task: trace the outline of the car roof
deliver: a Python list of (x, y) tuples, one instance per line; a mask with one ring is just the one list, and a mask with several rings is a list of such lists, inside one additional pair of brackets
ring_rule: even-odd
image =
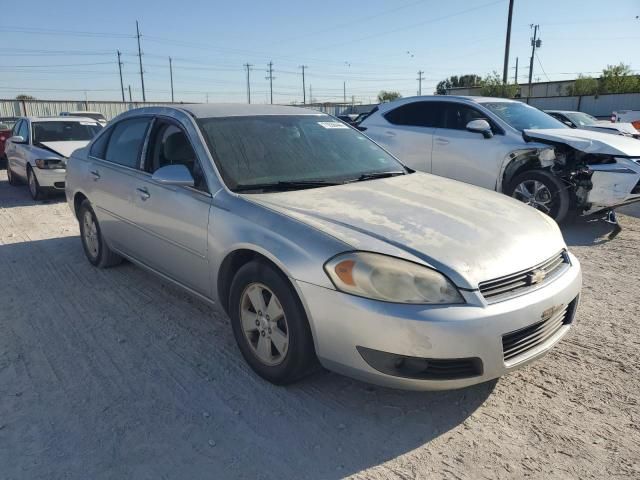
[(84, 114), (101, 115), (105, 116), (104, 115), (102, 112), (94, 111), (81, 111), (76, 110), (72, 111), (65, 111), (60, 113), (63, 114)]
[(521, 103), (516, 100), (496, 97), (471, 96), (451, 95), (425, 95), (421, 96), (402, 97), (391, 102), (384, 103), (379, 105), (380, 110), (384, 112), (398, 105), (402, 105), (418, 101), (453, 101), (465, 103), (475, 103), (477, 104), (489, 102), (495, 103), (499, 102), (510, 103), (516, 102)]
[(325, 115), (324, 113), (312, 109), (293, 106), (250, 104), (221, 104), (194, 104), (180, 105), (179, 109), (183, 110), (198, 118), (224, 117), (243, 116), (270, 115)]

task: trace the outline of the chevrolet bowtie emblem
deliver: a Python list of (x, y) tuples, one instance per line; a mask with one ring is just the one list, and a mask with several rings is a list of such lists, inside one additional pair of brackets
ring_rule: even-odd
[(528, 285), (532, 285), (537, 284), (541, 282), (545, 279), (546, 275), (546, 274), (545, 270), (537, 269), (527, 274), (527, 281)]

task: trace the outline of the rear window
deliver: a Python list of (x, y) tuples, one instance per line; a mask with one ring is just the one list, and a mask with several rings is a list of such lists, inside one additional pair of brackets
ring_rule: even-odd
[(92, 122), (66, 121), (51, 121), (47, 122), (32, 122), (33, 143), (68, 141), (86, 141), (90, 140), (101, 130), (102, 126), (97, 123)]

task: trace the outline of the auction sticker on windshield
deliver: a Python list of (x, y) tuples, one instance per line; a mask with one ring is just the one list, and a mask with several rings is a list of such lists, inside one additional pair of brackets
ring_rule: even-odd
[(348, 129), (349, 127), (345, 124), (338, 122), (317, 122), (318, 124), (327, 129)]

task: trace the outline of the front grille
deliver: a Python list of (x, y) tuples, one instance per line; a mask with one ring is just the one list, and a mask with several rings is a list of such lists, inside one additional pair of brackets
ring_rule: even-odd
[(517, 363), (525, 358), (530, 351), (543, 344), (555, 335), (564, 327), (570, 324), (573, 320), (578, 299), (576, 298), (571, 303), (558, 308), (554, 311), (549, 312), (549, 317), (534, 324), (524, 328), (503, 335), (502, 340), (504, 361), (507, 365)]
[(360, 346), (357, 346), (357, 350), (368, 364), (375, 369), (388, 375), (407, 378), (425, 380), (454, 380), (474, 377), (482, 375), (483, 371), (482, 361), (478, 358), (462, 358), (440, 359), (413, 357), (389, 353)]
[(494, 303), (511, 297), (548, 283), (562, 274), (569, 265), (569, 258), (567, 252), (563, 250), (546, 261), (531, 268), (509, 275), (480, 283), (479, 288), (480, 292), (489, 303)]

